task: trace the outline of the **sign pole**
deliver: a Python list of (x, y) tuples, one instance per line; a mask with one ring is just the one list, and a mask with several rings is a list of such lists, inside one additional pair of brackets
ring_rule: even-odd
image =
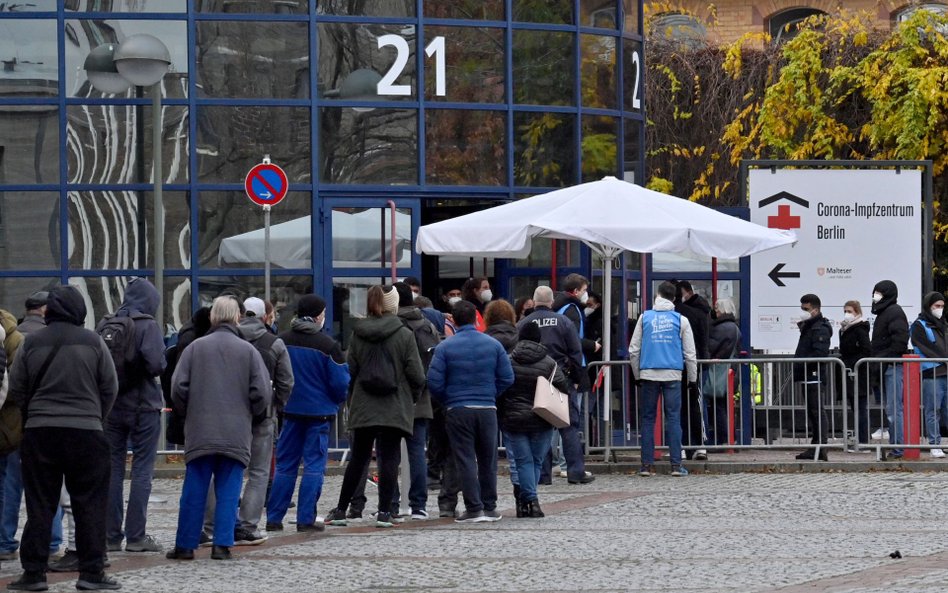
[(270, 303), (270, 276), (271, 272), (270, 251), (270, 221), (271, 205), (263, 205), (265, 228), (264, 255), (265, 263), (265, 301)]
[(263, 157), (262, 163), (252, 167), (245, 177), (245, 192), (253, 203), (262, 207), (264, 214), (264, 240), (265, 300), (270, 303), (271, 295), (270, 285), (271, 269), (271, 226), (270, 222), (272, 206), (278, 204), (286, 195), (288, 188), (288, 182), (285, 172), (279, 167), (271, 162), (269, 153)]

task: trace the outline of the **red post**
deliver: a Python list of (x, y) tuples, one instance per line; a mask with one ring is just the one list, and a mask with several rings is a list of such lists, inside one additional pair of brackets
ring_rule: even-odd
[[(921, 436), (920, 399), (921, 392), (920, 369), (917, 362), (903, 364), (903, 432), (905, 444), (919, 445)], [(920, 456), (920, 449), (906, 448), (902, 459), (918, 460)], [(902, 355), (907, 359), (920, 359), (919, 355)]]
[[(730, 367), (728, 370), (727, 383), (727, 397), (728, 427), (728, 441), (731, 445), (735, 444), (735, 414), (734, 391), (734, 371)], [(733, 449), (728, 451), (728, 453), (734, 453)]]

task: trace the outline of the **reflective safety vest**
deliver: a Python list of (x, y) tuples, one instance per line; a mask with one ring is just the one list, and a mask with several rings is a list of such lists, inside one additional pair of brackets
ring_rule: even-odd
[(684, 370), (684, 365), (683, 345), (681, 335), (681, 315), (673, 311), (663, 311), (647, 310), (642, 317), (642, 339), (640, 365), (640, 369)]
[[(933, 331), (925, 321), (921, 319), (917, 319), (914, 323), (919, 323), (923, 328), (928, 339), (933, 345), (936, 341), (936, 339)], [(935, 362), (922, 362), (921, 367), (922, 371), (930, 370), (941, 365), (943, 363)], [(916, 346), (914, 346), (914, 353), (925, 359), (925, 354)]]

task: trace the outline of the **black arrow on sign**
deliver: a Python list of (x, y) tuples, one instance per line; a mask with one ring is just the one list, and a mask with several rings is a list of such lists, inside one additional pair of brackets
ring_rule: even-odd
[(768, 273), (768, 277), (779, 287), (785, 287), (786, 285), (781, 280), (781, 278), (800, 278), (800, 272), (780, 272), (786, 264), (784, 263), (779, 263)]

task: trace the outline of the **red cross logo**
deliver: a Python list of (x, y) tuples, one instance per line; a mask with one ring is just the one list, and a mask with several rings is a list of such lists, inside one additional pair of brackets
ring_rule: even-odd
[(801, 218), (798, 216), (791, 216), (789, 205), (778, 205), (778, 216), (768, 216), (768, 228), (774, 228), (788, 230), (801, 228)]

